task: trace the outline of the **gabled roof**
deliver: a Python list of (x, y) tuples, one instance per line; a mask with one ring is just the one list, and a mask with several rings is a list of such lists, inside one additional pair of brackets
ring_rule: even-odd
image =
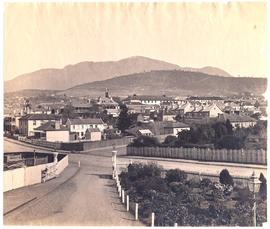
[(86, 118), (88, 119), (68, 119), (68, 122), (72, 125), (87, 124), (103, 124), (105, 123), (101, 120), (103, 119)]
[(55, 128), (55, 122), (50, 121), (45, 123), (39, 127), (38, 127), (33, 130), (42, 131), (59, 131), (68, 130), (68, 128), (63, 126), (59, 126), (61, 127), (58, 129)]
[(141, 133), (142, 134), (152, 134), (152, 132), (148, 129), (138, 129), (137, 131)]
[(39, 114), (28, 114), (26, 115), (21, 117), (20, 120), (60, 120), (60, 116), (55, 115)]

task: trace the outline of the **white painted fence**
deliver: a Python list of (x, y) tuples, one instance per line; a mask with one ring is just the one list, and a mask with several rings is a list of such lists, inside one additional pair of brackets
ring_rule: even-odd
[(41, 174), (43, 170), (50, 167), (54, 165), (56, 165), (56, 171), (54, 175), (52, 177), (60, 174), (68, 165), (68, 155), (67, 155), (55, 164), (54, 162), (50, 163), (33, 166), (21, 168), (5, 171), (3, 173), (3, 181), (4, 183), (3, 188), (3, 192), (4, 192), (22, 187), (40, 183), (42, 182), (42, 178)]

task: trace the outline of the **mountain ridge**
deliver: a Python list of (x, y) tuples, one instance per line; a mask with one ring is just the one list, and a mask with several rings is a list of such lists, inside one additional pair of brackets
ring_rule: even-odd
[(179, 70), (156, 70), (156, 71), (137, 73), (117, 77), (110, 79), (83, 84), (73, 87), (58, 93), (75, 96), (90, 95), (97, 96), (102, 95), (105, 88), (109, 88), (111, 92), (115, 95), (145, 94), (158, 95), (162, 94), (178, 96), (179, 95), (229, 95), (252, 91), (256, 94), (262, 94), (265, 92), (267, 85), (267, 78), (236, 77), (227, 77), (211, 75), (198, 72), (194, 72)]
[(214, 74), (222, 74), (226, 77), (231, 75), (220, 68), (211, 67), (211, 72), (208, 67), (200, 68), (184, 68), (174, 64), (164, 61), (141, 56), (134, 56), (114, 61), (85, 61), (74, 64), (67, 65), (62, 68), (47, 68), (24, 74), (18, 76), (13, 79), (4, 82), (4, 88), (5, 92), (17, 91), (25, 89), (57, 90), (65, 90), (74, 86), (95, 81), (96, 79), (105, 80), (120, 76), (125, 75), (156, 70), (174, 70), (189, 69), (195, 72), (202, 72)]

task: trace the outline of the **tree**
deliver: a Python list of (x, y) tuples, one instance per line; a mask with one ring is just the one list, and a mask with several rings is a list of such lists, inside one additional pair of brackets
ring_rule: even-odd
[(176, 141), (177, 141), (177, 137), (170, 135), (166, 137), (163, 143), (163, 145), (170, 146), (174, 146)]
[(228, 149), (240, 149), (244, 147), (244, 139), (241, 138), (236, 136), (226, 135), (228, 136), (223, 136), (215, 145), (216, 148), (223, 149), (223, 148)]
[(166, 178), (165, 178), (168, 183), (175, 182), (182, 182), (186, 181), (187, 177), (187, 175), (184, 171), (177, 169), (171, 169), (166, 172)]
[(118, 129), (122, 131), (123, 132), (131, 126), (131, 122), (130, 117), (128, 113), (128, 107), (127, 109), (126, 105), (121, 105), (120, 107), (121, 111), (118, 118), (117, 123), (117, 125)]
[(233, 133), (233, 128), (229, 119), (227, 119), (225, 125), (226, 126), (228, 135), (232, 135)]
[(61, 114), (62, 116), (62, 120), (64, 125), (65, 124), (68, 118), (69, 119), (75, 118), (77, 117), (77, 113), (76, 115), (75, 110), (73, 106), (69, 104), (65, 106)]
[(130, 144), (133, 146), (138, 147), (142, 147), (146, 146), (151, 147), (155, 147), (160, 146), (160, 144), (157, 138), (148, 136), (139, 136), (139, 137), (135, 139), (133, 143)]
[(223, 169), (220, 173), (219, 178), (221, 184), (229, 185), (233, 186), (234, 183), (233, 180), (232, 176), (230, 175), (228, 170), (227, 169)]
[(260, 173), (260, 175), (259, 180), (261, 181), (260, 190), (259, 188), (259, 193), (263, 200), (266, 200), (267, 196), (267, 181), (263, 174), (264, 173)]

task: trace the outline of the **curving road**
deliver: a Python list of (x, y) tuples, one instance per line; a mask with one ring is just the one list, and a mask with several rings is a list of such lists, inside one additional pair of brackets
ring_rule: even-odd
[[(111, 152), (112, 148), (108, 147), (102, 149), (90, 151), (85, 154), (69, 154), (69, 165), (60, 177), (42, 184), (22, 188), (4, 193), (4, 205), (17, 196), (30, 198), (29, 196), (35, 189), (37, 193), (53, 188), (61, 177), (65, 177), (71, 172), (78, 168), (78, 161), (80, 161), (80, 168), (77, 173), (73, 177), (51, 192), (37, 201), (29, 204), (24, 207), (4, 216), (4, 225), (51, 225), (64, 226), (68, 225), (87, 226), (141, 226), (141, 222), (133, 221), (134, 217), (130, 214), (126, 212), (117, 195), (116, 189), (110, 177), (112, 170)], [(218, 174), (222, 169), (227, 168), (231, 175), (250, 176), (253, 170), (254, 170), (258, 176), (261, 171), (267, 177), (267, 167), (260, 165), (249, 165), (230, 163), (206, 162), (192, 161), (177, 159), (169, 159), (134, 157), (126, 157), (125, 147), (117, 148), (118, 163), (123, 164), (127, 164), (130, 160), (142, 162), (154, 161), (161, 165), (166, 169), (177, 168), (187, 171), (199, 172), (206, 172), (212, 174)], [(31, 151), (34, 149), (31, 145), (20, 143), (18, 145), (16, 141), (8, 140), (4, 140), (4, 146), (5, 152), (10, 151)], [(35, 150), (45, 152), (46, 148), (42, 150)]]
[[(36, 226), (40, 225), (53, 226), (102, 226), (143, 226), (139, 221), (134, 221), (134, 217), (129, 213), (126, 212), (117, 195), (116, 189), (113, 182), (110, 178), (112, 165), (111, 158), (111, 149), (105, 150), (97, 150), (87, 154), (69, 155), (70, 167), (78, 167), (78, 161), (80, 161), (80, 168), (73, 178), (61, 185), (61, 186), (40, 199), (29, 204), (24, 207), (4, 216), (4, 225), (29, 225)], [(9, 141), (5, 141), (4, 144), (5, 151), (13, 151), (34, 150), (30, 145), (19, 144)], [(27, 194), (28, 187), (10, 191), (11, 195), (8, 192), (4, 194), (4, 203), (6, 198), (10, 198), (17, 194), (22, 196)], [(32, 188), (37, 188), (41, 189), (42, 185), (48, 186), (53, 185), (53, 180)], [(63, 172), (68, 172), (69, 168)], [(124, 152), (121, 148), (119, 151)]]

